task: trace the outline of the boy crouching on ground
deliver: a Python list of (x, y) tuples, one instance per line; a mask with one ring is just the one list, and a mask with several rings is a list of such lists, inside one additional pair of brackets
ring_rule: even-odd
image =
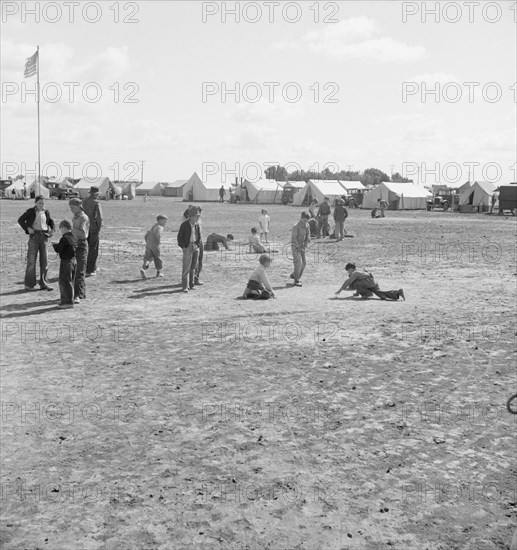
[(62, 237), (58, 243), (53, 243), (52, 245), (55, 251), (60, 257), (59, 283), (60, 293), (60, 303), (58, 307), (61, 309), (70, 309), (74, 307), (74, 291), (75, 275), (77, 263), (75, 256), (76, 242), (72, 232), (72, 226), (69, 221), (63, 220), (59, 225)]
[(262, 254), (259, 259), (259, 264), (251, 275), (246, 288), (243, 294), (243, 298), (248, 299), (264, 299), (274, 298), (275, 296), (267, 275), (266, 271), (270, 266), (272, 262), (271, 257), (266, 254)]
[(360, 271), (356, 269), (356, 265), (352, 263), (348, 263), (345, 267), (349, 277), (343, 284), (340, 289), (336, 292), (336, 296), (338, 296), (342, 290), (348, 289), (357, 291), (353, 296), (359, 296), (363, 299), (369, 298), (374, 294), (382, 300), (393, 300), (395, 301), (401, 298), (405, 301), (405, 295), (403, 289), (387, 291), (381, 291), (378, 284), (374, 280), (373, 276), (369, 273), (365, 271)]
[(157, 272), (156, 277), (163, 277), (162, 271), (163, 269), (163, 263), (160, 256), (160, 249), (161, 237), (168, 219), (168, 217), (164, 215), (157, 215), (157, 223), (154, 224), (152, 228), (147, 231), (145, 235), (146, 248), (144, 254), (143, 265), (140, 271), (142, 279), (146, 280), (148, 278), (146, 272), (150, 265), (150, 262), (153, 261)]

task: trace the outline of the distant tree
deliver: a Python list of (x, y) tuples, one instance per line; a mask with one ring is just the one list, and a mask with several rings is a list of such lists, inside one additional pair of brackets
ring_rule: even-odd
[(392, 177), (391, 181), (393, 182), (404, 183), (413, 183), (413, 180), (408, 179), (403, 177), (400, 173), (397, 172), (393, 174)]
[(286, 181), (288, 174), (286, 168), (279, 166), (270, 166), (264, 171), (266, 179), (272, 179), (278, 181)]
[(390, 180), (389, 176), (385, 173), (378, 169), (374, 168), (370, 168), (363, 171), (361, 182), (366, 185), (378, 185), (382, 182), (389, 182)]

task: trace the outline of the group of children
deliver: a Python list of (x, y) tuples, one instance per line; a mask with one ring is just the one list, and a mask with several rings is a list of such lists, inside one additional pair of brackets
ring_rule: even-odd
[[(201, 207), (191, 206), (184, 212), (184, 220), (178, 231), (178, 243), (183, 252), (182, 286), (185, 293), (204, 283), (198, 280), (202, 265), (203, 248), (209, 250), (218, 250), (220, 244), (229, 250), (228, 243), (234, 240), (233, 234), (229, 234), (225, 237), (216, 233), (212, 233), (203, 247), (200, 224)], [(256, 227), (252, 227), (249, 239), (250, 250), (260, 253), (259, 264), (252, 272), (242, 298), (263, 300), (276, 297), (267, 274), (267, 269), (272, 265), (272, 258), (262, 243), (262, 236), (265, 243), (269, 243), (270, 218), (266, 210), (262, 210), (259, 221), (260, 236)], [(60, 241), (52, 246), (60, 256), (59, 284), (61, 293), (61, 308), (73, 307), (75, 259), (75, 245), (71, 223), (64, 219), (59, 226), (62, 236)], [(337, 292), (336, 296), (345, 289), (356, 290), (354, 295), (366, 299), (375, 294), (382, 300), (405, 300), (404, 290), (381, 291), (370, 272), (357, 270), (355, 264), (349, 263), (344, 267), (349, 276)], [(147, 279), (147, 271), (153, 261), (156, 269), (156, 277), (163, 277), (163, 264), (160, 251), (161, 239), (168, 220), (167, 215), (158, 215), (155, 223), (145, 234), (145, 250), (142, 267), (140, 271), (143, 280)], [(295, 286), (301, 286), (301, 276), (305, 267), (305, 251), (310, 241), (310, 220), (314, 219), (309, 212), (303, 212), (300, 219), (292, 230), (292, 242), (293, 260), (295, 268), (292, 276)], [(342, 239), (343, 225), (339, 225), (339, 233)], [(336, 207), (345, 206), (337, 202)]]

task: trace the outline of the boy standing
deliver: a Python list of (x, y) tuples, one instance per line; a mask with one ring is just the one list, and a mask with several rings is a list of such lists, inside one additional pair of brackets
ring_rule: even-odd
[(345, 228), (345, 221), (348, 216), (348, 212), (342, 199), (338, 199), (335, 207), (333, 216), (335, 221), (335, 235), (338, 240), (343, 240), (344, 236), (347, 234)]
[(380, 213), (380, 217), (383, 218), (385, 217), (385, 210), (389, 207), (388, 202), (382, 199), (378, 199), (377, 201), (379, 204)]
[(397, 300), (401, 297), (405, 302), (405, 295), (403, 289), (388, 291), (381, 291), (377, 283), (376, 284), (373, 277), (370, 273), (363, 271), (356, 270), (356, 265), (352, 263), (348, 263), (345, 267), (349, 277), (343, 284), (340, 289), (336, 292), (336, 296), (340, 294), (341, 291), (348, 288), (356, 291), (355, 296), (361, 296), (363, 300), (371, 297), (373, 293), (382, 300)]
[(177, 240), (178, 244), (183, 251), (182, 286), (184, 294), (195, 289), (195, 275), (199, 254), (200, 246), (202, 242), (199, 224), (200, 213), (197, 207), (191, 206), (188, 211), (189, 219), (183, 222), (180, 227), (177, 236)]
[(162, 271), (163, 269), (163, 263), (160, 254), (160, 249), (161, 237), (168, 219), (168, 217), (164, 215), (158, 215), (156, 219), (158, 221), (153, 226), (153, 227), (146, 232), (145, 237), (146, 247), (143, 260), (143, 265), (140, 271), (143, 280), (147, 279), (146, 271), (149, 267), (152, 260), (157, 271), (156, 277), (163, 277)]
[(264, 208), (261, 212), (261, 216), (259, 217), (260, 233), (260, 238), (264, 237), (265, 239), (265, 243), (268, 243), (268, 237), (270, 225), (270, 218), (267, 212)]
[(77, 264), (75, 256), (75, 250), (76, 248), (75, 239), (72, 232), (72, 224), (67, 220), (63, 220), (59, 225), (62, 237), (58, 243), (53, 243), (52, 245), (55, 251), (60, 257), (59, 283), (60, 293), (60, 309), (69, 309), (73, 308), (74, 300), (74, 287), (76, 268)]
[[(329, 202), (329, 198), (325, 196), (323, 203), (320, 205), (318, 213), (318, 234), (317, 238), (323, 237), (323, 238), (329, 234), (329, 227), (328, 218), (331, 213), (331, 208)], [(321, 233), (323, 228), (323, 234)]]
[(292, 227), (291, 248), (293, 256), (294, 270), (290, 277), (294, 279), (294, 286), (302, 286), (301, 278), (306, 266), (306, 249), (310, 241), (310, 231), (308, 221), (310, 218), (310, 214), (304, 210), (301, 215), (301, 219)]
[(35, 206), (29, 209), (19, 217), (18, 223), (29, 237), (27, 257), (27, 263), (25, 275), (25, 290), (34, 290), (36, 283), (36, 262), (39, 253), (40, 275), (39, 283), (41, 290), (53, 290), (48, 284), (46, 279), (48, 269), (47, 246), (48, 238), (52, 236), (55, 226), (54, 222), (50, 215), (49, 211), (45, 209), (45, 198), (42, 196), (35, 196)]
[(77, 264), (74, 286), (74, 303), (80, 303), (81, 299), (86, 299), (86, 285), (85, 281), (87, 257), (88, 257), (88, 243), (89, 227), (90, 223), (87, 215), (84, 213), (81, 200), (77, 198), (69, 200), (69, 206), (74, 216), (72, 220), (72, 232), (76, 241), (76, 252), (75, 252)]

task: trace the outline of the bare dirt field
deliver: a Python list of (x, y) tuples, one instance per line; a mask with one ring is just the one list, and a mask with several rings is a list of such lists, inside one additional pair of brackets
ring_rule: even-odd
[[(475, 550), (508, 549), (517, 517), (515, 419), (504, 407), (516, 386), (515, 316), (516, 278), (515, 218), (435, 212), (388, 212), (386, 219), (371, 219), (368, 211), (352, 210), (346, 228), (355, 236), (336, 244), (326, 240), (312, 242), (301, 289), (291, 285), (292, 264), (286, 243), (302, 209), (279, 206), (268, 207), (277, 252), (269, 276), (278, 298), (258, 303), (239, 299), (258, 258), (241, 247), (259, 218), (261, 206), (203, 204), (203, 235), (216, 231), (237, 236), (231, 252), (206, 252), (201, 287), (185, 296), (180, 290), (181, 252), (175, 240), (185, 203), (156, 197), (145, 204), (139, 197), (136, 201), (103, 203), (106, 226), (101, 236), (100, 275), (87, 279), (87, 299), (72, 310), (58, 311), (57, 258), (49, 251), (52, 292), (24, 292), (23, 279), (27, 239), (15, 221), (33, 203), (1, 200), (2, 454), (2, 549), (59, 550), (134, 549), (340, 549)], [(346, 291), (336, 300), (334, 294), (346, 277), (344, 264), (352, 260), (372, 271), (382, 289), (404, 288), (407, 301), (356, 300)], [(160, 212), (169, 216), (164, 243), (165, 279), (139, 279), (144, 234)], [(55, 221), (72, 217), (66, 202), (46, 201)]]

